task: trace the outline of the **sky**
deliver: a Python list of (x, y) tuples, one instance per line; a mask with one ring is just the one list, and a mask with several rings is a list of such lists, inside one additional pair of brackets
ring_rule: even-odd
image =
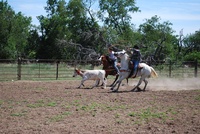
[[(160, 22), (162, 23), (164, 21), (168, 21), (172, 23), (172, 28), (175, 32), (175, 34), (179, 34), (182, 28), (183, 30), (183, 34), (184, 36), (195, 33), (195, 31), (200, 30), (200, 0), (164, 0), (166, 1), (160, 0), (136, 0), (136, 6), (142, 11), (135, 13), (131, 14), (132, 18), (132, 23), (135, 24), (136, 28), (141, 24), (145, 23), (145, 19), (149, 19), (154, 16), (156, 15), (161, 18)], [(10, 5), (15, 12), (22, 12), (23, 15), (30, 17), (32, 17), (32, 24), (39, 25), (39, 23), (36, 17), (42, 15), (46, 16), (46, 10), (45, 12), (44, 8), (47, 4), (46, 3), (47, 0), (7, 0), (9, 5)]]

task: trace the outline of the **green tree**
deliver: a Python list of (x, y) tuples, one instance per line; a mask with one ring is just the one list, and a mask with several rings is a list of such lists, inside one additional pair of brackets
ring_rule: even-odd
[(12, 28), (12, 33), (10, 37), (10, 39), (8, 43), (11, 44), (16, 47), (16, 48), (17, 55), (15, 56), (19, 56), (26, 57), (25, 52), (25, 48), (28, 44), (27, 40), (28, 38), (29, 32), (31, 25), (31, 18), (29, 17), (24, 17), (21, 12), (20, 12), (16, 14), (12, 25), (13, 25)]
[(173, 42), (177, 42), (177, 39), (172, 35), (174, 31), (173, 31), (171, 27), (172, 23), (165, 21), (162, 23), (160, 23), (160, 17), (154, 16), (150, 19), (146, 19), (146, 22), (140, 25), (138, 30), (142, 36), (141, 40), (140, 41), (140, 46), (143, 47), (143, 51), (145, 51), (145, 59), (149, 58), (153, 58), (155, 60), (163, 60), (167, 58), (174, 58), (175, 54), (174, 47), (177, 47), (175, 46), (174, 46)]
[(4, 58), (6, 59), (11, 58), (15, 58), (18, 56), (23, 56), (24, 54), (24, 48), (27, 44), (27, 42), (28, 32), (31, 25), (31, 18), (29, 17), (25, 17), (21, 12), (17, 13), (14, 12), (12, 8), (8, 5), (7, 1), (5, 2), (1, 1), (0, 4), (0, 46), (0, 58)]
[(193, 34), (189, 35), (188, 34), (186, 38), (185, 36), (183, 43), (184, 41), (183, 47), (182, 45), (183, 49), (182, 47), (183, 53), (182, 51), (184, 58), (184, 60), (192, 61), (199, 60), (200, 62), (200, 30), (197, 31)]
[[(70, 35), (69, 37), (64, 40), (62, 39), (59, 40), (57, 44), (61, 51), (62, 51), (63, 55), (66, 55), (67, 58), (71, 58), (68, 56), (71, 55), (71, 57), (74, 53), (78, 53), (78, 52), (77, 48), (72, 47), (68, 44), (78, 44), (84, 47), (84, 48), (88, 48), (95, 49), (95, 51), (100, 51), (100, 48), (102, 48), (104, 42), (103, 42), (100, 30), (100, 26), (98, 25), (96, 17), (96, 13), (91, 10), (91, 8), (92, 4), (94, 4), (92, 0), (70, 0), (67, 5), (66, 7), (67, 21), (67, 25), (66, 25), (71, 34)], [(63, 52), (67, 50), (69, 51), (67, 52)], [(64, 53), (68, 53), (67, 55)]]
[(68, 20), (67, 25), (68, 23), (68, 27), (72, 34), (71, 37), (72, 40), (77, 42), (80, 43), (81, 41), (81, 35), (80, 37), (81, 33), (82, 33), (89, 30), (89, 26), (91, 25), (88, 26), (89, 23), (87, 19), (87, 15), (86, 13), (85, 6), (82, 0), (70, 0), (67, 6), (67, 10)]
[[(114, 28), (115, 32), (116, 30), (117, 42), (115, 43), (125, 44), (123, 43), (127, 44), (131, 42), (130, 41), (133, 37), (133, 29), (131, 23), (131, 17), (130, 13), (138, 12), (139, 10), (140, 9), (136, 6), (135, 5), (135, 0), (113, 0), (100, 0), (99, 3), (100, 11), (98, 12), (98, 16), (108, 30), (110, 29), (109, 33), (112, 33)], [(113, 40), (112, 42), (114, 42)]]
[(37, 27), (33, 27), (29, 32), (29, 35), (27, 40), (28, 42), (28, 44), (25, 48), (25, 54), (27, 58), (29, 58), (33, 59), (38, 58), (38, 52), (40, 44), (40, 36), (38, 32), (38, 28)]
[(117, 34), (122, 34), (127, 31), (125, 30), (130, 27), (130, 25), (131, 17), (129, 13), (133, 13), (139, 11), (139, 8), (135, 6), (135, 0), (115, 0), (100, 0), (99, 3), (100, 9), (99, 13), (99, 17), (104, 23), (106, 25), (113, 28), (114, 29), (119, 33)]
[(47, 59), (51, 58), (55, 59), (63, 57), (62, 56), (62, 55), (59, 50), (59, 49), (56, 45), (56, 40), (59, 39), (64, 39), (70, 37), (71, 35), (67, 27), (67, 20), (68, 18), (66, 12), (66, 4), (64, 0), (49, 0), (47, 1), (47, 5), (45, 8), (46, 12), (48, 13), (46, 17), (42, 15), (38, 17), (40, 23), (41, 31), (40, 31), (42, 35), (41, 36), (41, 41), (38, 53), (38, 58), (42, 58)]
[(7, 2), (5, 2), (1, 1), (0, 4), (0, 32), (1, 30), (0, 35), (0, 58), (4, 59), (13, 57), (11, 56), (12, 52), (15, 48), (9, 44), (8, 43), (9, 37), (12, 30), (12, 21), (15, 13), (14, 12), (10, 6), (9, 6)]

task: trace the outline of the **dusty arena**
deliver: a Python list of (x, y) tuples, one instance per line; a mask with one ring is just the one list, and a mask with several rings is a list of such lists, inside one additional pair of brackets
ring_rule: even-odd
[[(137, 83), (139, 79), (129, 80), (129, 84), (128, 86), (124, 80), (123, 85), (119, 88), (119, 92), (115, 93), (111, 92), (108, 87), (104, 89), (97, 87), (93, 89), (88, 89), (95, 81), (87, 81), (84, 88), (78, 90), (77, 88), (80, 82), (79, 80), (74, 81), (70, 80), (62, 81), (24, 81), (0, 82), (0, 133), (5, 134), (48, 134), (60, 133), (67, 134), (71, 133), (74, 134), (96, 134), (94, 133), (103, 134), (155, 134), (167, 134), (171, 133), (184, 134), (182, 133), (196, 134), (200, 132), (200, 78), (178, 79), (156, 78), (158, 79), (149, 79), (149, 83), (145, 92), (129, 92)], [(108, 85), (112, 82), (109, 78), (107, 85)]]

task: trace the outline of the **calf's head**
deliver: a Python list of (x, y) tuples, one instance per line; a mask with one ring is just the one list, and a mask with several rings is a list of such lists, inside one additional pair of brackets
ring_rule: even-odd
[(79, 70), (76, 68), (75, 67), (73, 77), (76, 77), (78, 75), (80, 70)]

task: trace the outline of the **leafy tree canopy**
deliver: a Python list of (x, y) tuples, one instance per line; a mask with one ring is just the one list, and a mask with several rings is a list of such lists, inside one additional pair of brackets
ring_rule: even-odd
[(10, 6), (9, 6), (7, 2), (1, 1), (0, 4), (0, 46), (0, 58), (3, 59), (11, 58), (15, 58), (18, 56), (23, 56), (24, 54), (24, 49), (27, 44), (27, 41), (29, 30), (31, 26), (31, 18), (29, 17), (25, 17), (21, 12), (17, 13), (16, 14)]

